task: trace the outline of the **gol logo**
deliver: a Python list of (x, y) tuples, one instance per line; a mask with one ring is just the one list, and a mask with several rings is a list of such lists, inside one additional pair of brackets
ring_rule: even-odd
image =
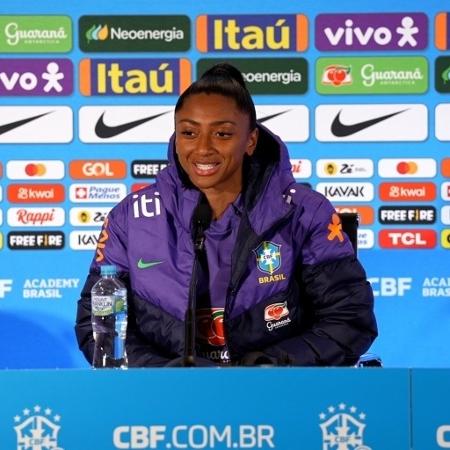
[(362, 225), (368, 225), (373, 224), (374, 220), (374, 211), (372, 207), (368, 206), (335, 206), (336, 211), (339, 213), (354, 213), (358, 214), (359, 224)]
[(446, 177), (450, 177), (450, 158), (446, 158), (442, 160), (441, 167), (441, 171), (443, 176)]
[(223, 322), (224, 310), (223, 308), (211, 308), (213, 309), (202, 308), (197, 311), (197, 321), (198, 335), (201, 340), (213, 346), (225, 346), (225, 339)]
[(70, 162), (69, 168), (70, 176), (74, 179), (121, 179), (126, 177), (126, 163), (122, 160), (99, 160), (95, 161), (87, 160), (75, 160)]
[(287, 302), (282, 302), (284, 303), (277, 303), (271, 304), (266, 307), (264, 311), (264, 320), (267, 321), (273, 321), (273, 320), (277, 321), (286, 316), (289, 315), (289, 311), (287, 307)]
[(381, 230), (379, 234), (379, 243), (381, 248), (391, 248), (402, 249), (433, 248), (436, 246), (437, 238), (435, 230), (425, 229), (410, 229), (406, 230), (402, 229), (394, 229), (392, 230)]
[(416, 173), (418, 169), (418, 164), (412, 161), (405, 162), (407, 161), (402, 161), (397, 164), (396, 169), (399, 174), (404, 175), (412, 175)]

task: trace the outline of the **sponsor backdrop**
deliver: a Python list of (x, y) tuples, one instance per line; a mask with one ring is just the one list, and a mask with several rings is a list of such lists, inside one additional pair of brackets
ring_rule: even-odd
[(105, 1), (65, 2), (25, 0), (20, 8), (13, 2), (1, 2), (0, 21), (0, 368), (87, 367), (76, 345), (73, 331), (76, 303), (99, 237), (100, 227), (113, 204), (150, 182), (166, 164), (166, 144), (173, 127), (173, 107), (179, 93), (215, 61), (228, 60), (240, 67), (256, 102), (259, 119), (288, 143), (295, 177), (326, 195), (340, 211), (360, 212), (359, 254), (375, 291), (380, 334), (372, 350), (381, 355), (387, 367), (449, 367), (450, 263), (450, 102), (449, 14), (438, 0), (425, 2), (380, 0), (369, 5), (344, 0), (334, 3), (277, 1), (217, 2), (152, 2), (136, 0), (115, 4)]

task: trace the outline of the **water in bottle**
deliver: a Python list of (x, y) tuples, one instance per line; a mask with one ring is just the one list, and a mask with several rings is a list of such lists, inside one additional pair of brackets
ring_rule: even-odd
[(116, 265), (103, 265), (101, 268), (101, 278), (93, 287), (91, 291), (92, 313), (92, 324), (95, 343), (93, 363), (93, 368), (127, 368), (127, 360), (125, 348), (125, 343), (127, 324), (127, 292), (125, 287), (117, 277)]

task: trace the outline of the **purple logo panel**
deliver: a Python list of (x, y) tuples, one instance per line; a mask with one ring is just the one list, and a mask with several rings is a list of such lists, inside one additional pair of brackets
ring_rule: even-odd
[(316, 17), (315, 28), (315, 42), (316, 48), (322, 51), (360, 51), (364, 50), (381, 51), (391, 50), (402, 51), (424, 50), (428, 44), (428, 17), (423, 13), (374, 13), (372, 14), (321, 14)]

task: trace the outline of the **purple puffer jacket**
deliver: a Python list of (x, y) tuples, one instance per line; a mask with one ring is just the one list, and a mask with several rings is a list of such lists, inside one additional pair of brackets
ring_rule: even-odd
[[(248, 363), (247, 355), (258, 352), (277, 364), (300, 365), (351, 365), (368, 349), (377, 334), (371, 287), (346, 235), (342, 233), (335, 210), (326, 198), (309, 188), (295, 183), (286, 146), (265, 128), (259, 124), (260, 132), (256, 151), (244, 162), (244, 189), (238, 200), (226, 210), (223, 218), (207, 230), (205, 244), (208, 257), (209, 283), (212, 301), (223, 305), (223, 331), (232, 364)], [(93, 339), (90, 317), (90, 289), (99, 277), (99, 265), (115, 264), (129, 291), (129, 325), (126, 346), (130, 366), (161, 366), (184, 353), (185, 319), (193, 273), (194, 250), (191, 227), (192, 216), (200, 197), (199, 191), (192, 186), (178, 163), (172, 138), (169, 147), (169, 166), (158, 174), (155, 184), (129, 195), (110, 212), (101, 233), (97, 250), (78, 304), (76, 332), (79, 345), (88, 360), (92, 361)]]

